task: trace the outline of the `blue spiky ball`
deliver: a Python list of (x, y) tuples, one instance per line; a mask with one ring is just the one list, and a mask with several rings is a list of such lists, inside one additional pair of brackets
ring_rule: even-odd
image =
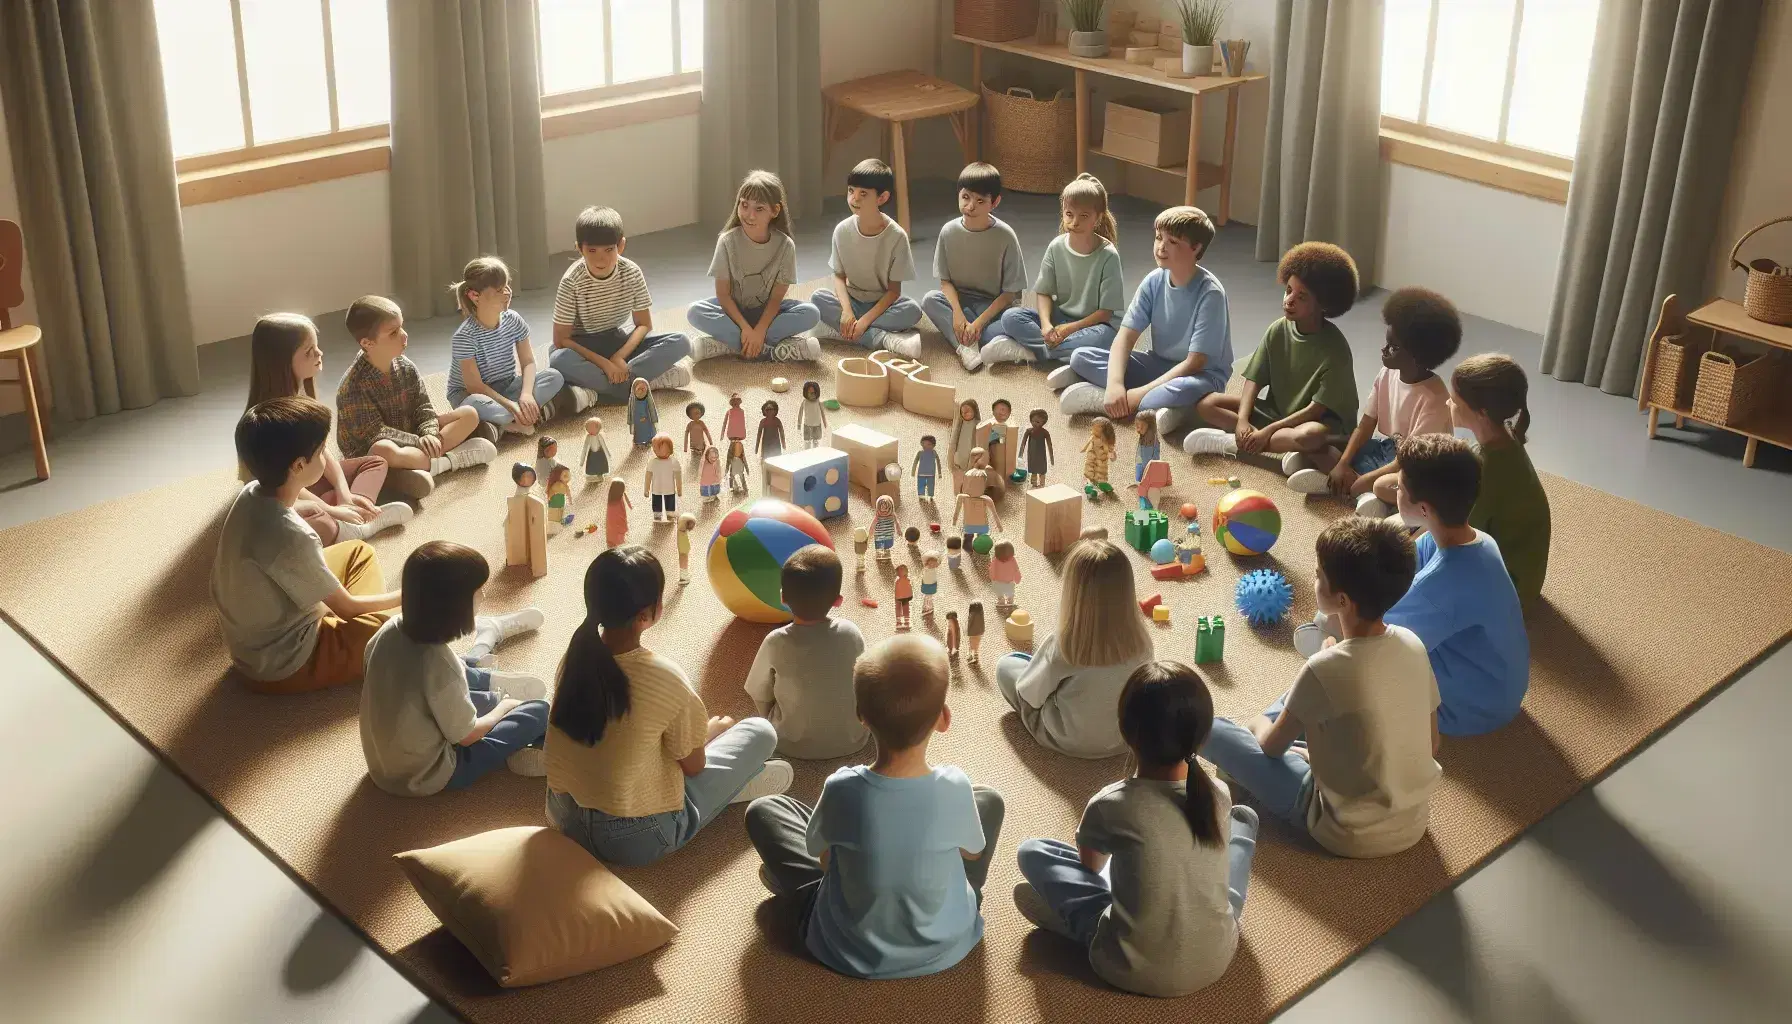
[(1282, 572), (1266, 569), (1258, 569), (1245, 574), (1238, 581), (1235, 594), (1235, 602), (1239, 611), (1254, 626), (1272, 625), (1281, 622), (1287, 614), (1293, 602), (1293, 589)]

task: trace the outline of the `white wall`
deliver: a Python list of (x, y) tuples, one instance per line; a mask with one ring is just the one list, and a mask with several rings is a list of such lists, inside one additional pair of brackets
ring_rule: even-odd
[[(1787, 110), (1792, 107), (1792, 4), (1770, 3), (1763, 9), (1754, 61), (1732, 159), (1732, 169), (1725, 206), (1712, 255), (1710, 293), (1741, 301), (1746, 278), (1742, 272), (1730, 269), (1729, 253), (1744, 232), (1774, 217), (1792, 215), (1792, 132), (1787, 131)], [(1792, 224), (1778, 224), (1765, 229), (1747, 242), (1738, 257), (1745, 262), (1765, 256), (1792, 265)], [(1711, 296), (1702, 294), (1686, 305), (1694, 309)]]

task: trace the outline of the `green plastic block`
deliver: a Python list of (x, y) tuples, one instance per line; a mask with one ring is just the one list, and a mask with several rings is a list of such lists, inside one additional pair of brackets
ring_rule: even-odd
[(1125, 538), (1128, 544), (1141, 552), (1148, 552), (1156, 540), (1168, 538), (1168, 519), (1166, 514), (1155, 510), (1136, 510), (1127, 512), (1125, 516)]
[(1224, 633), (1224, 623), (1221, 615), (1197, 617), (1196, 634), (1195, 663), (1202, 664), (1223, 661)]

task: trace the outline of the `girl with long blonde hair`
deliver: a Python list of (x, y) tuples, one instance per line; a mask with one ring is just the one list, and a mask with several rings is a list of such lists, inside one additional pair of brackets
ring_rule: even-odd
[(1117, 225), (1108, 207), (1108, 193), (1099, 178), (1084, 172), (1071, 181), (1060, 194), (1061, 232), (1047, 247), (1034, 282), (1035, 304), (1030, 308), (1015, 304), (1002, 315), (1003, 331), (1013, 342), (1013, 346), (986, 345), (983, 355), (984, 362), (1067, 361), (1072, 351), (1084, 347), (1110, 347), (1126, 303), (1120, 258), (1116, 247)]
[(692, 359), (697, 361), (723, 355), (737, 355), (747, 359), (769, 358), (775, 361), (818, 360), (819, 342), (799, 336), (817, 325), (820, 315), (815, 304), (785, 297), (790, 286), (796, 282), (796, 253), (782, 180), (767, 170), (753, 170), (741, 181), (733, 209), (718, 238), (709, 271), (716, 284), (715, 297), (699, 300), (689, 308), (688, 321), (699, 334), (692, 345)]

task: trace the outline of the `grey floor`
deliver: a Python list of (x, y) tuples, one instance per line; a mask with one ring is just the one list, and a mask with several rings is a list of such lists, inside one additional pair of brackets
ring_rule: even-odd
[[(1792, 1015), (1792, 877), (1779, 868), (1792, 835), (1778, 750), (1792, 718), (1792, 653), (1778, 650), (1596, 786), (1574, 798), (1453, 890), (1440, 895), (1282, 1015), (1284, 1021), (1780, 1021)], [(438, 1021), (451, 1019), (308, 896), (12, 630), (0, 625), (0, 663), (10, 699), (0, 723), (0, 819), (9, 824), (0, 851), (0, 1018), (28, 1021)], [(1544, 469), (1782, 550), (1792, 550), (1792, 456), (1766, 447), (1756, 469), (1743, 470), (1736, 438), (1688, 429), (1649, 443), (1633, 402), (1533, 375), (1533, 458)], [(0, 457), (0, 529), (229, 464), (230, 430), (246, 393), (246, 339), (201, 348), (202, 394), (88, 422), (56, 436), (53, 480), (35, 483), (28, 453)], [(1242, 225), (1223, 230), (1207, 262), (1227, 285), (1239, 353), (1280, 313), (1273, 267), (1253, 262), (1254, 231)], [(628, 254), (643, 265), (660, 306), (706, 296), (711, 226), (671, 230), (631, 240)], [(1055, 230), (1055, 200), (1013, 195), (1002, 209), (1034, 261)], [(1150, 206), (1117, 199), (1129, 288), (1150, 268)], [(1379, 299), (1372, 298), (1342, 319), (1365, 387), (1379, 359)], [(1537, 336), (1472, 318), (1462, 354), (1501, 349), (1536, 367)], [(445, 366), (450, 319), (411, 323), (412, 356), (428, 373)], [(838, 201), (798, 230), (802, 274), (820, 276)], [(336, 314), (320, 317), (331, 384), (354, 355)], [(936, 225), (952, 213), (949, 187), (920, 183), (917, 225)], [(546, 336), (551, 294), (524, 292), (516, 306)], [(916, 228), (917, 261), (928, 267), (934, 228)], [(1737, 594), (1737, 615), (1749, 614), (1748, 594)], [(1637, 636), (1635, 643), (1672, 643), (1674, 638)]]

